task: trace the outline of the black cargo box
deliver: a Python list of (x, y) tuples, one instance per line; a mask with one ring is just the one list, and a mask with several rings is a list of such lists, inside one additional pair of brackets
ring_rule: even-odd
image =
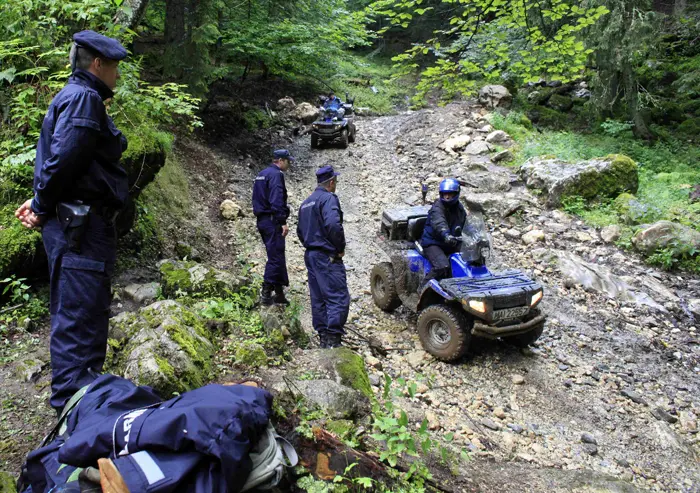
[(402, 207), (384, 211), (380, 228), (380, 233), (388, 240), (407, 240), (407, 226), (410, 219), (421, 217), (427, 217), (429, 211), (431, 206), (426, 204), (425, 206)]

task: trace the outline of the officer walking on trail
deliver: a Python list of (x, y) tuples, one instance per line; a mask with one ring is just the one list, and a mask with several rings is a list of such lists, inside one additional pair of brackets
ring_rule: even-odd
[(66, 85), (53, 99), (44, 120), (37, 148), (34, 182), (34, 197), (23, 204), (16, 212), (17, 218), (28, 228), (42, 228), (42, 236), (49, 263), (50, 285), (52, 395), (49, 403), (59, 412), (74, 393), (94, 380), (96, 373), (102, 370), (106, 354), (112, 275), (116, 260), (116, 244), (115, 217), (128, 200), (128, 178), (119, 160), (128, 143), (106, 112), (104, 101), (111, 98), (119, 76), (118, 63), (127, 56), (127, 51), (118, 41), (91, 31), (83, 31), (73, 35), (74, 43), (70, 55), (72, 74)]
[(285, 238), (288, 233), (287, 220), (291, 211), (287, 205), (287, 193), (284, 176), (284, 172), (288, 170), (294, 159), (287, 150), (276, 150), (273, 154), (273, 163), (258, 174), (254, 183), (252, 200), (254, 214), (257, 218), (257, 227), (266, 248), (268, 259), (266, 265), (261, 296), (262, 305), (283, 304), (289, 303), (284, 294), (284, 287), (289, 285), (285, 254)]
[(341, 346), (341, 337), (345, 333), (344, 326), (349, 313), (350, 297), (347, 285), (346, 272), (343, 260), (346, 244), (343, 226), (343, 215), (338, 198), (335, 194), (338, 173), (330, 166), (323, 166), (316, 173), (318, 185), (314, 192), (302, 203), (299, 211), (297, 233), (305, 249), (305, 262), (307, 269), (312, 311), (312, 323), (319, 336), (322, 348), (333, 348)]

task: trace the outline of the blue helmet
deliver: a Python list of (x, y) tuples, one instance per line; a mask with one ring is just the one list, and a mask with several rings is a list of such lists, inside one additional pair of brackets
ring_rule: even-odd
[[(447, 205), (451, 205), (455, 204), (459, 201), (460, 185), (458, 181), (452, 178), (447, 178), (441, 182), (439, 188), (440, 196), (440, 200)], [(443, 193), (454, 193), (456, 194), (452, 199), (448, 200), (443, 197)]]

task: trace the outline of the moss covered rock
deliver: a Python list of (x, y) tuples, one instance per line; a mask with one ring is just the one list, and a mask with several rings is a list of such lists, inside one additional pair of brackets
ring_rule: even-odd
[(645, 204), (641, 202), (633, 195), (629, 193), (622, 193), (613, 201), (613, 207), (626, 224), (640, 224), (655, 221), (661, 217), (662, 211), (656, 207)]
[(9, 204), (0, 209), (0, 275), (3, 279), (13, 274), (20, 275), (32, 273), (44, 265), (45, 257), (40, 232), (25, 229), (13, 214), (20, 203), (16, 204)]
[(265, 350), (262, 345), (251, 341), (243, 341), (237, 345), (235, 352), (235, 358), (236, 364), (242, 366), (253, 369), (262, 367), (266, 365), (268, 361), (268, 357)]
[(16, 493), (16, 480), (12, 474), (6, 472), (0, 471), (0, 492), (5, 493)]
[(369, 379), (363, 358), (358, 354), (347, 348), (338, 348), (331, 351), (332, 354), (330, 360), (333, 364), (341, 384), (348, 386), (360, 392), (370, 400), (373, 396)]
[(558, 94), (554, 94), (547, 100), (547, 106), (557, 111), (563, 112), (567, 112), (573, 107), (574, 103), (573, 99), (570, 97)]
[(164, 296), (171, 298), (175, 298), (183, 296), (202, 297), (206, 296), (213, 297), (225, 297), (231, 292), (237, 292), (249, 282), (246, 278), (236, 276), (227, 272), (192, 261), (184, 261), (166, 260), (160, 263), (161, 283), (161, 291)]
[(201, 319), (182, 305), (172, 300), (166, 300), (154, 303), (136, 313), (121, 314), (110, 321), (109, 352), (106, 364), (108, 370), (131, 380), (140, 385), (149, 385), (165, 397), (169, 396), (174, 392), (182, 392), (200, 387), (208, 382), (212, 368), (212, 360), (215, 350), (212, 336)]
[(631, 240), (635, 248), (646, 254), (651, 254), (661, 250), (669, 250), (674, 257), (681, 257), (685, 255), (690, 255), (694, 252), (700, 252), (700, 231), (691, 228), (678, 223), (667, 221), (658, 221), (639, 230)]
[(298, 312), (294, 307), (286, 307), (279, 305), (273, 305), (268, 307), (264, 306), (260, 307), (260, 315), (265, 332), (269, 336), (274, 333), (278, 333), (286, 335), (292, 339), (299, 348), (306, 348), (309, 343), (309, 337), (302, 327)]
[(637, 164), (631, 159), (623, 155), (610, 155), (604, 158), (595, 159), (574, 164), (556, 159), (533, 158), (520, 167), (520, 173), (528, 188), (537, 189), (547, 194), (547, 202), (550, 207), (556, 207), (560, 205), (565, 197), (580, 196), (587, 200), (605, 197), (615, 197), (625, 192), (636, 193), (639, 182)]

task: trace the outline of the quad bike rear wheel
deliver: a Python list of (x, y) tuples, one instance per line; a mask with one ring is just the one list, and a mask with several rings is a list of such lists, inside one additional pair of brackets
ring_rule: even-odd
[(417, 326), (420, 340), (425, 350), (439, 360), (449, 362), (457, 360), (466, 354), (471, 338), (470, 324), (461, 310), (447, 305), (438, 304), (429, 306), (420, 312), (418, 319)]
[(319, 139), (317, 135), (312, 134), (311, 137), (311, 148), (314, 149), (318, 148), (319, 146)]
[(401, 305), (401, 301), (398, 297), (392, 264), (388, 262), (383, 262), (374, 266), (371, 272), (370, 279), (370, 287), (374, 302), (382, 310), (389, 312), (393, 311)]
[[(506, 338), (506, 342), (507, 342), (514, 346), (521, 348), (526, 347), (537, 341), (543, 332), (545, 323), (544, 321), (525, 333), (516, 335)], [(532, 310), (529, 319), (535, 318), (535, 317), (540, 315), (540, 310)]]
[(346, 128), (342, 130), (340, 139), (341, 147), (345, 149), (346, 148), (348, 147), (349, 140), (349, 136), (348, 129)]

